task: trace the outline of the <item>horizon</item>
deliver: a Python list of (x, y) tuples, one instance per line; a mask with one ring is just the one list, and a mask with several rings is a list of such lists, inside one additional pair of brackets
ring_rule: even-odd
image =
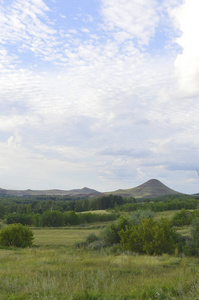
[(166, 185), (177, 191), (188, 194), (198, 193), (199, 181), (196, 170), (199, 166), (199, 142), (197, 138), (199, 130), (198, 116), (199, 112), (199, 89), (198, 81), (199, 67), (199, 41), (198, 32), (199, 20), (198, 16), (199, 0), (115, 0), (71, 0), (67, 1), (61, 0), (1, 0), (0, 5), (0, 169), (0, 181), (3, 188), (25, 190), (29, 188), (39, 190), (56, 189), (69, 190), (81, 186), (91, 186), (98, 190), (107, 190), (126, 189), (132, 186), (137, 186), (151, 178), (157, 178)]
[[(115, 190), (103, 191), (98, 190), (92, 187), (87, 186), (81, 187), (76, 187), (68, 190), (68, 189), (51, 188), (49, 189), (34, 189), (30, 188), (26, 189), (5, 189), (1, 187), (0, 188), (0, 189), (14, 191), (12, 190), (21, 191), (29, 191), (27, 190), (34, 191), (51, 191), (49, 190), (56, 191), (73, 191), (78, 190), (80, 191), (84, 189), (94, 190), (95, 191), (104, 194), (102, 193), (114, 192), (118, 190), (124, 190), (133, 189), (145, 184), (151, 181), (157, 181), (161, 184), (165, 185), (166, 188), (168, 188), (174, 190), (176, 192), (182, 193), (181, 191), (175, 190), (169, 186), (166, 185), (158, 179), (154, 178), (151, 178), (145, 182), (141, 183), (136, 186), (132, 187), (128, 187), (124, 189), (119, 187)], [(189, 195), (193, 195), (198, 193), (191, 194), (187, 193)], [(186, 194), (185, 192), (184, 194)]]

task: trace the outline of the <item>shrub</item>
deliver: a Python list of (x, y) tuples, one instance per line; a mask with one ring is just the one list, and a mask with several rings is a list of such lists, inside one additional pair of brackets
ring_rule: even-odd
[(150, 218), (148, 219), (143, 219), (141, 224), (132, 225), (131, 227), (125, 230), (122, 229), (119, 233), (121, 240), (121, 245), (124, 250), (131, 251), (137, 253), (152, 255), (152, 254), (159, 255), (166, 253), (170, 254), (174, 253), (175, 247), (176, 247), (174, 239), (175, 237), (175, 233), (167, 219), (162, 219), (158, 222)]
[(104, 229), (101, 234), (101, 237), (104, 242), (107, 246), (112, 246), (110, 245), (118, 244), (119, 243), (121, 239), (119, 233), (122, 229), (125, 230), (130, 226), (129, 221), (128, 219), (123, 216), (121, 216), (117, 221), (117, 222), (111, 224), (104, 228)]
[(120, 243), (121, 239), (119, 232), (122, 230), (125, 231), (131, 227), (133, 225), (141, 223), (141, 220), (154, 217), (154, 213), (152, 211), (148, 210), (138, 210), (136, 211), (131, 213), (129, 219), (128, 217), (120, 216), (120, 218), (115, 222), (105, 227), (101, 234), (101, 237), (105, 244), (108, 246), (114, 245)]
[(185, 210), (186, 209), (181, 209), (181, 211), (180, 212), (175, 214), (172, 219), (171, 221), (173, 226), (181, 226), (190, 225), (193, 219), (193, 215), (195, 215), (189, 211)]
[(100, 250), (106, 246), (102, 240), (97, 240), (89, 244), (88, 245), (88, 249), (95, 250)]
[(89, 244), (94, 242), (98, 240), (99, 240), (99, 239), (95, 233), (92, 233), (88, 235), (86, 239), (86, 242)]
[(190, 232), (191, 234), (191, 240), (189, 241), (187, 241), (186, 246), (184, 250), (185, 254), (193, 256), (199, 256), (199, 209), (197, 209), (194, 215), (194, 217), (191, 228)]
[(149, 210), (150, 209), (144, 210), (139, 209), (133, 212), (131, 212), (130, 217), (130, 223), (133, 224), (137, 224), (141, 223), (142, 218), (143, 219), (152, 218), (156, 215), (155, 214), (153, 211)]
[(80, 242), (76, 242), (74, 245), (75, 248), (87, 248), (88, 247), (88, 243), (86, 241), (82, 241)]
[(101, 235), (100, 237), (103, 242), (108, 246), (110, 246), (114, 244), (115, 244), (115, 235), (110, 226), (111, 225), (107, 226), (102, 230), (102, 231), (100, 235)]
[(34, 240), (33, 233), (28, 227), (24, 226), (21, 224), (12, 224), (7, 227), (3, 229), (0, 230), (0, 244), (1, 246), (5, 246), (18, 247), (23, 248), (32, 246), (33, 238)]

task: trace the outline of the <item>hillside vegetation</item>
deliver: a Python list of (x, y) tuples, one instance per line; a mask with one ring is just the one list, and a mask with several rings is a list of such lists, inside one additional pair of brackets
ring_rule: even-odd
[(118, 195), (125, 197), (143, 198), (154, 197), (165, 195), (173, 195), (180, 194), (180, 193), (169, 188), (158, 180), (156, 179), (152, 179), (137, 187), (128, 189), (121, 189), (111, 192), (105, 194), (109, 194)]

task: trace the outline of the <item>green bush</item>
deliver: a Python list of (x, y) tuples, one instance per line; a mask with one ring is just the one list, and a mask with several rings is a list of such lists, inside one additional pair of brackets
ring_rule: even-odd
[(177, 227), (188, 225), (190, 225), (193, 219), (194, 214), (191, 212), (187, 210), (183, 209), (182, 208), (180, 212), (175, 214), (172, 218), (171, 222), (173, 226), (179, 226)]
[(105, 247), (106, 247), (106, 246), (102, 240), (97, 240), (93, 242), (89, 244), (88, 244), (87, 248), (91, 250), (100, 250)]
[(149, 210), (150, 209), (144, 210), (139, 209), (133, 212), (131, 212), (130, 216), (129, 220), (130, 218), (130, 222), (133, 226), (133, 224), (137, 224), (141, 223), (142, 218), (143, 219), (152, 218), (156, 215), (155, 214), (153, 211)]
[(32, 246), (33, 241), (34, 237), (33, 238), (33, 233), (28, 227), (24, 226), (21, 224), (12, 224), (7, 227), (3, 229), (0, 230), (0, 245), (3, 246), (14, 247), (18, 247), (23, 248)]
[(130, 226), (129, 220), (126, 217), (122, 216), (117, 220), (117, 221), (105, 227), (101, 234), (101, 238), (106, 245), (109, 246), (119, 243), (121, 239), (119, 233), (122, 229), (125, 230)]
[(119, 233), (121, 240), (121, 246), (123, 250), (131, 251), (142, 254), (154, 255), (160, 255), (164, 253), (173, 254), (176, 247), (175, 242), (175, 233), (167, 219), (161, 219), (160, 221), (156, 221), (151, 218), (147, 219), (143, 219), (140, 224), (133, 225), (126, 230), (122, 229)]
[(86, 241), (88, 244), (89, 244), (94, 242), (98, 240), (99, 240), (99, 239), (95, 233), (91, 233), (87, 236)]
[(199, 256), (199, 209), (197, 209), (194, 215), (193, 221), (191, 225), (191, 231), (190, 229), (191, 236), (191, 240), (188, 240), (185, 247), (184, 246), (184, 251), (186, 255), (193, 256)]
[(128, 229), (133, 225), (141, 223), (141, 220), (154, 217), (154, 213), (152, 211), (148, 210), (138, 210), (136, 211), (131, 213), (129, 218), (122, 215), (117, 221), (105, 227), (101, 234), (101, 238), (107, 246), (111, 246), (120, 243), (121, 239), (119, 232), (122, 230), (124, 231)]

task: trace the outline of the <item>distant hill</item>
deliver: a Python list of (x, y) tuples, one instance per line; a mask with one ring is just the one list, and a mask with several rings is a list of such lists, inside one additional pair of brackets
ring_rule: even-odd
[(181, 194), (181, 193), (171, 189), (158, 180), (156, 179), (152, 179), (134, 188), (126, 189), (121, 189), (111, 192), (105, 193), (107, 194), (120, 195), (124, 197), (129, 197), (140, 198), (155, 197), (159, 196), (177, 194)]
[(171, 189), (156, 179), (152, 179), (134, 188), (126, 189), (121, 189), (111, 192), (101, 193), (98, 191), (85, 187), (81, 189), (65, 190), (54, 189), (50, 190), (30, 190), (32, 189), (24, 190), (12, 190), (0, 189), (0, 196), (31, 196), (29, 195), (35, 196), (39, 195), (54, 196), (69, 196), (78, 198), (83, 197), (81, 198), (88, 197), (97, 197), (111, 194), (116, 195), (120, 195), (125, 197), (129, 197), (131, 196), (137, 198), (157, 197), (158, 196), (177, 194), (182, 194), (178, 192)]
[(68, 191), (56, 189), (48, 190), (33, 190), (29, 189), (27, 190), (12, 190), (0, 189), (0, 196), (34, 196), (38, 195), (55, 196), (63, 196), (82, 197), (88, 197), (92, 196), (94, 197), (99, 196), (102, 194), (101, 193), (93, 189), (90, 189), (86, 187), (85, 187), (81, 189), (68, 190)]

